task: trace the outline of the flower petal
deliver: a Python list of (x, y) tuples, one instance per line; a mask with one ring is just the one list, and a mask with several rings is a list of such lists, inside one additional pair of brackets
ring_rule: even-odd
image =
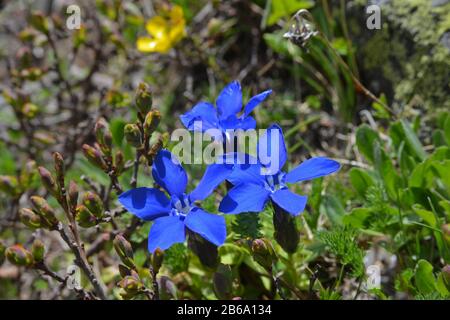
[(273, 123), (259, 139), (258, 144), (258, 158), (261, 163), (267, 170), (269, 174), (275, 174), (281, 170), (285, 163), (287, 158), (287, 153), (282, 130), (278, 125), (274, 124)]
[[(215, 108), (211, 103), (203, 102), (198, 102), (191, 110), (184, 114), (180, 116), (180, 120), (187, 129), (193, 131), (199, 131), (203, 132), (209, 129), (218, 128), (218, 123), (217, 112)], [(195, 126), (197, 122), (201, 122), (201, 129)]]
[(168, 29), (168, 24), (167, 22), (163, 17), (159, 16), (155, 16), (148, 21), (145, 26), (148, 33), (152, 36), (157, 39), (161, 39), (165, 37), (167, 37)]
[(272, 194), (271, 195), (271, 199), (283, 209), (293, 215), (296, 216), (303, 212), (306, 205), (307, 200), (307, 196), (298, 195), (292, 192), (288, 189), (281, 189)]
[(191, 201), (202, 200), (209, 196), (217, 186), (227, 178), (227, 176), (231, 174), (233, 170), (233, 164), (212, 164), (207, 167), (205, 172), (201, 180), (198, 184), (196, 188), (192, 191), (189, 197)]
[(316, 157), (307, 160), (302, 163), (298, 166), (290, 171), (286, 176), (286, 182), (290, 183), (294, 183), (299, 181), (308, 180), (324, 176), (332, 173), (340, 169), (340, 165), (337, 161), (333, 160), (323, 157)]
[(142, 52), (154, 52), (158, 51), (158, 44), (159, 42), (153, 38), (147, 37), (139, 37), (137, 40), (136, 45), (138, 50)]
[(219, 211), (229, 214), (235, 214), (245, 212), (259, 212), (263, 210), (267, 201), (269, 197), (269, 192), (265, 188), (260, 185), (253, 184), (249, 183), (244, 183), (233, 187), (223, 199), (219, 207)]
[(118, 198), (120, 203), (130, 212), (142, 219), (148, 221), (169, 214), (171, 210), (170, 200), (165, 195), (162, 191), (152, 188), (147, 188), (143, 187), (141, 188), (131, 189), (121, 194)]
[(197, 233), (210, 242), (218, 246), (222, 245), (226, 238), (226, 227), (225, 218), (222, 216), (211, 214), (199, 208), (194, 208), (187, 216), (185, 220), (185, 225), (191, 230)]
[(181, 165), (176, 157), (171, 154), (168, 150), (162, 149), (157, 155), (154, 160), (152, 173), (153, 177), (157, 184), (164, 188), (170, 195), (175, 195), (179, 196), (184, 193), (187, 185), (187, 176), (185, 171)]
[(234, 115), (240, 112), (242, 107), (242, 95), (240, 83), (236, 81), (233, 81), (225, 87), (219, 95), (216, 101), (217, 109), (218, 107), (219, 115), (220, 119), (227, 119), (230, 115)]
[(263, 101), (272, 93), (272, 90), (267, 90), (252, 97), (248, 102), (244, 108), (244, 115), (245, 117), (249, 115), (253, 110), (255, 108)]
[(237, 125), (236, 129), (240, 129), (244, 130), (255, 129), (256, 127), (256, 121), (253, 117), (249, 116), (245, 116), (247, 117), (241, 117), (238, 122)]
[(151, 227), (149, 234), (148, 243), (148, 249), (152, 254), (158, 247), (162, 250), (166, 250), (171, 246), (176, 243), (180, 243), (184, 242), (185, 238), (185, 223), (177, 216), (168, 216), (156, 219), (154, 223)]
[(261, 185), (264, 185), (265, 178), (262, 174), (263, 169), (261, 165), (256, 158), (250, 155), (241, 153), (236, 153), (232, 154), (227, 154), (224, 158), (227, 164), (233, 162), (234, 164), (233, 172), (226, 178), (234, 185), (245, 183), (249, 183)]

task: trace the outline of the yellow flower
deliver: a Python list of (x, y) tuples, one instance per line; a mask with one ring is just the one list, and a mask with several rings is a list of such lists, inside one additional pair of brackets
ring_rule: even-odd
[(176, 5), (170, 10), (165, 10), (162, 15), (155, 16), (148, 21), (146, 25), (146, 29), (150, 36), (143, 37), (139, 37), (137, 41), (137, 49), (142, 52), (153, 52), (166, 53), (180, 41), (186, 35), (185, 28), (185, 22), (183, 10), (180, 6)]

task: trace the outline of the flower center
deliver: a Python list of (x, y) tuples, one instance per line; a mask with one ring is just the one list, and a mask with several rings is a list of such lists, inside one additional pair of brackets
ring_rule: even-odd
[(266, 189), (273, 193), (277, 191), (282, 189), (287, 188), (287, 187), (284, 182), (284, 178), (285, 174), (283, 172), (279, 172), (279, 173), (272, 175), (267, 175), (265, 181), (265, 185)]
[(184, 194), (179, 198), (174, 196), (172, 199), (172, 209), (171, 214), (175, 216), (178, 216), (183, 218), (187, 216), (187, 215), (191, 210), (192, 208), (189, 199), (186, 194)]

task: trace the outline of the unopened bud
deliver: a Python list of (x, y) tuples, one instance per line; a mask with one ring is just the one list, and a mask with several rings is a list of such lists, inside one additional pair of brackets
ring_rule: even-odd
[(42, 241), (38, 239), (35, 239), (32, 245), (31, 252), (33, 257), (36, 262), (41, 262), (44, 260), (45, 248), (45, 247)]
[(123, 153), (119, 150), (118, 150), (115, 155), (115, 164), (116, 172), (119, 176), (121, 174), (124, 169), (125, 165), (125, 159)]
[(78, 188), (77, 184), (73, 181), (70, 181), (69, 186), (68, 197), (70, 206), (73, 208), (75, 208), (77, 204), (78, 200), (78, 194), (79, 196)]
[(82, 147), (84, 155), (89, 161), (92, 164), (103, 170), (107, 170), (107, 166), (102, 156), (102, 153), (97, 149), (89, 145), (85, 144)]
[(40, 166), (39, 168), (38, 166), (38, 171), (42, 182), (45, 187), (54, 197), (58, 199), (59, 197), (59, 190), (54, 178), (53, 177), (51, 173), (45, 168)]
[(95, 130), (96, 139), (102, 151), (105, 155), (109, 155), (111, 154), (112, 142), (112, 135), (110, 131), (109, 126), (105, 119), (101, 118), (96, 122), (94, 132)]
[(159, 248), (157, 248), (154, 252), (152, 258), (152, 265), (153, 269), (156, 274), (158, 273), (162, 265), (164, 258), (164, 251)]
[(44, 198), (37, 196), (31, 196), (30, 200), (36, 212), (41, 218), (42, 222), (46, 224), (49, 228), (55, 227), (58, 223), (58, 221), (56, 217), (54, 209), (52, 208)]
[(33, 119), (37, 114), (39, 110), (39, 108), (34, 104), (27, 102), (29, 103), (25, 103), (22, 107), (22, 113), (25, 117), (29, 119)]
[(1, 191), (9, 195), (14, 196), (19, 194), (19, 186), (17, 178), (13, 176), (0, 176), (0, 191)]
[(27, 187), (32, 183), (36, 175), (36, 162), (33, 160), (31, 160), (27, 162), (24, 168), (21, 173), (21, 177), (20, 180), (23, 185)]
[(21, 245), (17, 244), (10, 247), (6, 249), (5, 254), (5, 255), (9, 262), (15, 265), (20, 266), (24, 266), (29, 267), (33, 265), (34, 264), (34, 260), (32, 254)]
[(252, 243), (251, 249), (253, 258), (257, 262), (262, 266), (268, 269), (272, 267), (272, 263), (274, 262), (275, 258), (275, 254), (272, 246), (268, 240), (266, 239), (255, 239)]
[(125, 290), (128, 294), (136, 294), (140, 292), (144, 287), (144, 286), (138, 275), (134, 272), (133, 275), (127, 276), (122, 279), (118, 284), (121, 288)]
[(78, 205), (76, 208), (76, 213), (75, 218), (77, 222), (81, 227), (86, 228), (92, 227), (96, 225), (97, 223), (97, 218), (83, 205)]
[(64, 187), (64, 183), (65, 167), (64, 160), (63, 156), (58, 152), (54, 152), (53, 155), (55, 171), (57, 176), (58, 183), (61, 189), (62, 188)]
[(161, 118), (161, 114), (159, 110), (150, 110), (152, 111), (148, 112), (145, 118), (144, 125), (144, 131), (147, 136), (150, 136), (156, 129), (160, 122)]
[(47, 34), (49, 29), (49, 24), (47, 18), (40, 12), (33, 12), (30, 18), (30, 23), (34, 28), (43, 33)]
[(140, 83), (138, 87), (136, 92), (135, 103), (138, 110), (142, 115), (144, 115), (151, 110), (152, 104), (152, 95), (151, 93), (148, 85), (144, 83)]
[(82, 202), (87, 208), (95, 217), (100, 218), (103, 216), (104, 212), (104, 208), (103, 203), (99, 196), (96, 193), (89, 191), (85, 193), (84, 193)]
[(34, 212), (30, 209), (26, 208), (23, 208), (19, 210), (19, 216), (22, 223), (28, 227), (32, 229), (37, 229), (43, 227), (43, 224), (39, 215)]
[(119, 234), (114, 238), (113, 243), (115, 249), (117, 253), (122, 261), (127, 267), (134, 268), (135, 266), (133, 259), (134, 253), (133, 255), (133, 250), (131, 245), (123, 236)]
[(450, 289), (450, 265), (448, 264), (442, 268), (442, 275), (446, 286), (449, 291)]
[[(153, 160), (161, 149), (162, 149), (163, 145), (163, 140), (161, 136), (158, 136), (158, 138), (156, 142), (152, 145), (148, 153), (149, 158)], [(150, 164), (152, 164), (151, 162)]]
[(139, 127), (135, 124), (126, 124), (124, 128), (124, 134), (126, 139), (129, 144), (137, 148), (141, 146), (142, 142), (141, 131), (140, 133)]

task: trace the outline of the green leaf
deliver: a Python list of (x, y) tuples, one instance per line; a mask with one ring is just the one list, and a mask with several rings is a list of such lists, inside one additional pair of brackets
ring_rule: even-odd
[(414, 157), (421, 161), (425, 160), (427, 154), (425, 151), (416, 134), (413, 130), (410, 125), (407, 121), (402, 119), (391, 126), (390, 131), (390, 135), (394, 143), (398, 148), (403, 141), (404, 141), (406, 145), (406, 149), (409, 154)]
[(375, 142), (381, 143), (378, 133), (371, 128), (366, 124), (364, 124), (358, 128), (356, 132), (356, 144), (358, 148), (359, 152), (361, 152), (366, 158), (368, 160), (373, 163), (374, 161), (373, 146)]
[(424, 295), (429, 294), (437, 290), (436, 285), (436, 281), (435, 277), (433, 273), (433, 267), (428, 261), (424, 260), (419, 260), (416, 266), (415, 275), (415, 282), (416, 286), (420, 293)]
[(292, 15), (297, 11), (301, 9), (309, 9), (314, 5), (314, 1), (304, 0), (272, 0), (270, 14), (268, 18), (267, 24), (270, 26), (278, 22), (282, 18), (288, 18)]
[(364, 170), (359, 168), (352, 168), (349, 172), (350, 182), (357, 192), (359, 196), (364, 197), (369, 187), (374, 185), (375, 183), (374, 178), (368, 173)]
[(113, 137), (113, 141), (115, 145), (120, 146), (122, 145), (122, 143), (124, 136), (124, 127), (126, 123), (122, 118), (116, 118), (111, 120), (110, 125), (110, 129)]
[(330, 195), (327, 195), (323, 197), (323, 198), (320, 210), (322, 214), (325, 214), (333, 225), (335, 226), (339, 226), (343, 224), (343, 218), (345, 214), (345, 210), (338, 198), (334, 196)]
[(436, 217), (435, 216), (433, 212), (425, 209), (421, 206), (417, 204), (416, 203), (413, 207), (414, 212), (419, 216), (423, 219), (422, 220), (426, 222), (430, 226), (435, 228), (437, 225)]

